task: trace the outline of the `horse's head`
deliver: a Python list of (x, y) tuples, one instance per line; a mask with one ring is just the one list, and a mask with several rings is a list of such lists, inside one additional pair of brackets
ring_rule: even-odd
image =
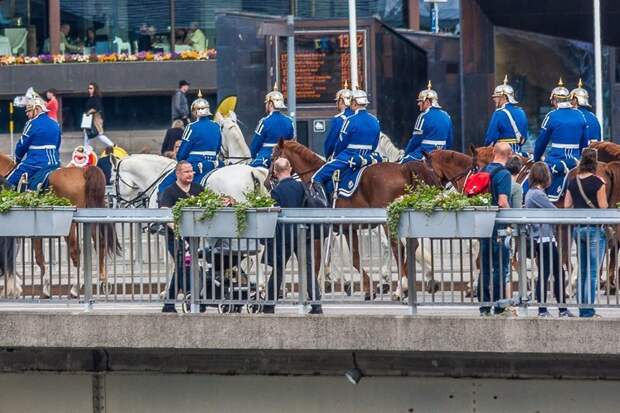
[(440, 180), (442, 185), (445, 186), (450, 183), (456, 188), (460, 190), (463, 186), (468, 174), (474, 169), (475, 164), (473, 158), (465, 154), (449, 150), (436, 150), (429, 153), (425, 153), (426, 165), (433, 170)]
[(246, 142), (242, 132), (239, 126), (236, 112), (230, 111), (226, 117), (222, 116), (218, 111), (214, 116), (214, 121), (219, 124), (222, 134), (222, 146), (221, 151), (223, 156), (231, 158), (234, 164), (249, 159), (251, 155), (250, 150)]

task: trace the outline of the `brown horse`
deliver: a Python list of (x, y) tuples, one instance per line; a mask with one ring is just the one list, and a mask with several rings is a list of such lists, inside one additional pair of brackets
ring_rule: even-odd
[[(49, 175), (49, 184), (51, 189), (56, 195), (69, 199), (73, 205), (79, 208), (105, 208), (105, 189), (106, 181), (103, 172), (97, 167), (81, 168), (69, 167), (57, 169)], [(98, 252), (99, 268), (99, 281), (107, 284), (107, 271), (104, 260), (106, 256), (120, 253), (120, 245), (117, 239), (114, 224), (98, 224), (93, 229), (93, 241)], [(72, 224), (70, 232), (66, 238), (72, 263), (77, 268), (79, 264), (80, 249), (77, 234), (77, 224)], [(43, 277), (46, 272), (45, 261), (43, 253), (42, 240), (34, 238), (35, 259)], [(0, 153), (0, 171), (5, 177), (16, 165), (10, 157)], [(77, 292), (73, 288), (70, 295), (77, 296)], [(42, 296), (47, 299), (47, 294), (44, 290)]]
[[(420, 181), (433, 185), (439, 185), (439, 181), (434, 173), (421, 162), (410, 162), (403, 165), (392, 163), (381, 163), (369, 166), (362, 176), (357, 190), (351, 198), (339, 198), (336, 203), (336, 208), (385, 208), (395, 199), (404, 194), (407, 185), (413, 187)], [(312, 151), (303, 145), (295, 141), (281, 141), (273, 148), (272, 162), (281, 157), (288, 159), (294, 172), (306, 183), (310, 182), (311, 177), (325, 162)], [(353, 265), (363, 276), (363, 286), (367, 299), (371, 298), (373, 293), (369, 276), (361, 266), (357, 231), (352, 231), (352, 240), (345, 235), (353, 253)], [(403, 288), (407, 288), (405, 263), (402, 259), (399, 266), (403, 283)], [(392, 240), (392, 248), (394, 255), (398, 261), (398, 242)], [(316, 258), (315, 265), (320, 265), (320, 258)], [(320, 257), (320, 250), (318, 248), (316, 257)]]
[[(492, 160), (492, 147), (482, 147), (480, 148), (471, 148), (473, 157), (453, 151), (439, 150), (426, 155), (428, 164), (436, 173), (444, 185), (450, 182), (457, 190), (461, 191), (468, 174), (475, 166), (479, 168), (483, 167)], [(606, 184), (607, 197), (609, 205), (613, 208), (620, 200), (620, 145), (606, 142), (598, 142), (589, 145), (599, 150), (599, 159), (614, 160), (609, 156), (617, 156), (618, 161), (599, 162), (597, 174), (603, 178)], [(610, 241), (608, 247), (610, 254), (608, 273), (608, 292), (615, 294), (617, 284), (616, 280), (619, 275), (620, 269), (617, 264), (617, 257), (620, 244), (620, 226), (616, 226), (614, 230), (615, 234)], [(530, 170), (534, 162), (523, 157), (524, 165), (516, 179), (517, 182), (522, 183), (527, 179)], [(558, 237), (564, 245), (568, 245), (570, 237), (565, 227), (559, 226)], [(569, 265), (569, 248), (563, 248), (562, 261), (567, 269)], [(564, 208), (564, 197), (553, 203), (559, 208)], [(576, 174), (576, 169), (569, 173), (568, 179), (573, 179)]]
[(609, 142), (591, 142), (589, 147), (597, 150), (598, 158), (599, 162), (607, 162), (620, 161), (620, 145), (615, 143)]

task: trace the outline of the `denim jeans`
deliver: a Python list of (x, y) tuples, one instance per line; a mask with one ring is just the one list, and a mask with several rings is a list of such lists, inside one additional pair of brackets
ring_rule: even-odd
[[(504, 291), (504, 279), (509, 270), (509, 251), (502, 239), (497, 237), (497, 233), (494, 229), (494, 238), (480, 239), (481, 276), (479, 282), (479, 296), (480, 301), (486, 303), (495, 302), (502, 298), (502, 294)], [(481, 313), (490, 311), (490, 306), (486, 305), (480, 307)]]
[(536, 257), (536, 261), (538, 269), (538, 278), (536, 281), (536, 299), (539, 304), (539, 313), (547, 311), (545, 304), (547, 301), (547, 288), (550, 275), (553, 274), (553, 292), (556, 299), (560, 305), (559, 308), (560, 312), (566, 310), (564, 295), (565, 287), (566, 283), (565, 279), (565, 275), (560, 258), (558, 248), (554, 241), (546, 242), (534, 242), (534, 252)]
[[(595, 226), (581, 226), (573, 230), (573, 237), (578, 246), (578, 254), (580, 270), (578, 283), (577, 287), (578, 299), (579, 304), (594, 304), (598, 289), (598, 276), (605, 252), (606, 246), (606, 236), (604, 231), (601, 227)], [(590, 317), (595, 314), (595, 310), (590, 307), (580, 307), (579, 312), (581, 317)]]

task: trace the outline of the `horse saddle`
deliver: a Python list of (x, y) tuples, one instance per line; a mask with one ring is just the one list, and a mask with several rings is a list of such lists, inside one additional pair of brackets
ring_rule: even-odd
[(370, 165), (366, 165), (360, 169), (355, 169), (348, 168), (342, 171), (341, 171), (339, 184), (338, 185), (338, 196), (344, 198), (350, 198), (354, 194), (358, 187), (361, 180), (363, 174)]
[(40, 169), (31, 176), (27, 176), (27, 186), (22, 189), (26, 189), (33, 191), (40, 191), (48, 189), (49, 185), (49, 175), (53, 172), (59, 168), (56, 166), (47, 166)]

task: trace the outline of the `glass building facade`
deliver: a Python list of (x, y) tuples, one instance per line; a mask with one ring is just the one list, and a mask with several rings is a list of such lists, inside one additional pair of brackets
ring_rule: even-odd
[[(215, 18), (218, 11), (239, 11), (281, 16), (291, 14), (303, 18), (346, 18), (348, 14), (347, 0), (197, 0), (193, 1), (181, 0), (58, 0), (60, 9), (61, 38), (60, 52), (74, 54), (103, 54), (115, 52), (170, 51), (173, 43), (176, 51), (199, 50), (216, 47), (215, 30)], [(31, 56), (49, 53), (51, 49), (49, 35), (49, 14), (50, 0), (0, 0), (0, 55), (26, 55)], [(377, 17), (393, 27), (406, 27), (408, 20), (407, 0), (357, 0), (358, 18)], [(419, 0), (421, 10), (428, 9), (423, 0)]]

